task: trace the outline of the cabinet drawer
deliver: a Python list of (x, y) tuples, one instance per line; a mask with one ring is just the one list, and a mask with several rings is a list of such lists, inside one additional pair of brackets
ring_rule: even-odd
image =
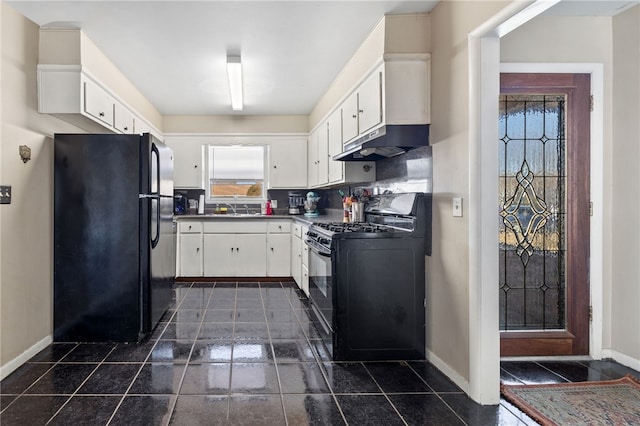
[(267, 227), (268, 233), (290, 233), (291, 231), (291, 221), (287, 220), (282, 220), (284, 221), (272, 221), (268, 223)]
[(204, 223), (204, 232), (207, 233), (267, 233), (267, 221), (250, 221), (239, 219), (239, 220), (209, 221)]
[(302, 236), (302, 225), (299, 224), (294, 222), (292, 225), (293, 230), (292, 234), (299, 238), (303, 237)]
[(179, 224), (179, 232), (182, 233), (201, 233), (203, 228), (202, 226), (202, 222), (188, 222), (180, 221)]

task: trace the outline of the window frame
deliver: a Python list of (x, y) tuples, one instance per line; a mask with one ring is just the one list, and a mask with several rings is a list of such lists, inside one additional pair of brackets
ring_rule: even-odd
[[(204, 158), (205, 164), (205, 205), (225, 204), (224, 203), (232, 204), (236, 203), (241, 204), (255, 204), (264, 203), (268, 197), (268, 159), (269, 145), (264, 143), (240, 143), (234, 142), (224, 143), (222, 140), (210, 143), (204, 144), (205, 150), (205, 154)], [(262, 195), (258, 197), (241, 197), (225, 196), (213, 197), (211, 193), (211, 187), (212, 169), (211, 158), (213, 147), (262, 147), (263, 162)]]

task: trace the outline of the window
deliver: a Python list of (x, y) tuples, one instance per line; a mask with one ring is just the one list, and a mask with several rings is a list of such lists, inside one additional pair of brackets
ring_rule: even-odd
[(265, 189), (265, 151), (264, 146), (244, 146), (230, 145), (226, 146), (208, 145), (208, 198), (210, 202), (228, 202), (235, 199), (247, 202), (261, 202), (266, 198)]

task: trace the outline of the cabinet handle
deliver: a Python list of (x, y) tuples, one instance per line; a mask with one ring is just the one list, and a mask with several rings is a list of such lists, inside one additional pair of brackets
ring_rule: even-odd
[(355, 113), (353, 116), (352, 114), (352, 118), (355, 118), (353, 119), (357, 118), (357, 116)]
[(196, 250), (198, 253), (200, 250), (199, 246)]
[(103, 112), (99, 112), (99, 116), (102, 117), (106, 116), (105, 115), (105, 113)]
[(365, 112), (361, 109), (360, 109), (357, 111), (361, 114)]
[(231, 249), (231, 252), (235, 251), (234, 250), (233, 246)]
[(282, 227), (280, 224), (278, 227), (281, 231)]
[(194, 168), (197, 168), (198, 166), (199, 165), (194, 165)]
[(272, 246), (271, 249), (272, 253), (274, 250), (274, 248)]
[(128, 131), (128, 127), (124, 127), (124, 131)]
[(191, 224), (190, 226), (189, 224), (189, 230), (193, 229), (192, 228)]
[(239, 248), (236, 248), (236, 251), (239, 252)]
[(275, 169), (277, 169), (277, 166), (275, 165), (272, 167)]

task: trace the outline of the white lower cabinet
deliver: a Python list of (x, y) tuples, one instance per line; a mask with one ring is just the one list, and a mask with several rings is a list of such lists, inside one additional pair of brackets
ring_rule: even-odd
[(302, 282), (300, 286), (303, 291), (305, 295), (309, 296), (309, 278), (308, 269), (306, 265), (302, 265)]
[(203, 261), (202, 238), (202, 234), (198, 233), (192, 234), (181, 234), (179, 237), (179, 276), (188, 277), (199, 277), (203, 276)]
[(289, 234), (269, 234), (267, 245), (267, 276), (272, 277), (287, 277), (291, 275), (290, 259), (291, 255), (291, 243)]
[[(178, 244), (177, 277), (289, 277), (295, 272), (297, 285), (302, 286), (302, 253), (301, 226), (296, 224), (297, 233), (294, 240), (292, 220), (217, 220), (190, 220), (180, 221), (178, 228)], [(292, 262), (292, 247), (294, 247), (297, 262)]]
[(267, 269), (266, 234), (210, 234), (204, 233), (204, 276), (242, 276), (257, 277), (266, 276)]
[(291, 229), (290, 239), (291, 243), (291, 252), (290, 261), (291, 275), (299, 287), (302, 285), (302, 254), (301, 225), (294, 223)]

